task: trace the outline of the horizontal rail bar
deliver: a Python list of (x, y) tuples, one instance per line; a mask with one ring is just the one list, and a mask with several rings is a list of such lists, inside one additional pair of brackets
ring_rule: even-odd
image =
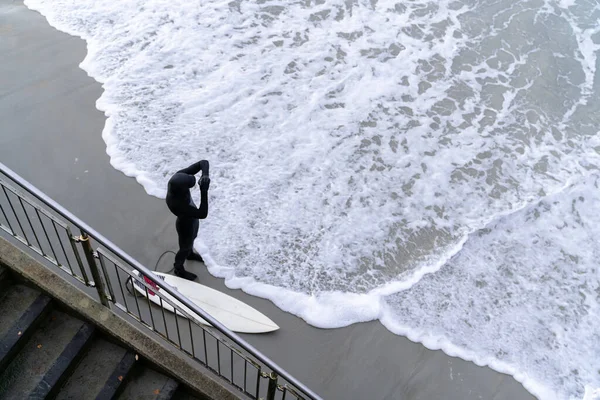
[[(67, 225), (62, 221), (51, 214), (42, 208), (37, 207), (34, 205), (28, 202), (27, 199), (23, 199), (26, 201), (33, 207), (37, 209), (47, 217), (62, 227), (66, 229)], [(0, 185), (4, 186), (4, 188), (11, 192), (13, 194), (18, 197), (23, 197), (23, 195), (8, 185), (7, 182), (0, 177)], [(0, 169), (1, 171), (2, 164), (1, 162), (0, 165)]]

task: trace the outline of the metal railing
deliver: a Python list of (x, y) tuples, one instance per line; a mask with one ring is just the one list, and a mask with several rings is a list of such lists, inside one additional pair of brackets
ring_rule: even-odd
[[(259, 399), (264, 396), (267, 400), (304, 399), (317, 400), (321, 398), (268, 358), (161, 279), (118, 247), (5, 166), (0, 162), (0, 228), (44, 259), (47, 265), (57, 268), (64, 274), (73, 279), (72, 283), (95, 289), (91, 291), (105, 307), (134, 319), (140, 325), (154, 332), (191, 358), (225, 380), (252, 399)], [(96, 242), (98, 247), (94, 251), (91, 240)]]

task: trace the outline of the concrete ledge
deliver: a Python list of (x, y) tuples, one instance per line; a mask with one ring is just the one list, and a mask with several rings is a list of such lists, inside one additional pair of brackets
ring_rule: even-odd
[(93, 324), (118, 340), (164, 370), (188, 386), (209, 399), (222, 400), (247, 400), (248, 398), (224, 380), (216, 376), (211, 372), (199, 364), (195, 363), (183, 354), (178, 354), (178, 350), (165, 343), (161, 343), (157, 340), (106, 308), (96, 301), (8, 241), (0, 236), (0, 263), (18, 275), (29, 281), (52, 297), (79, 314)]

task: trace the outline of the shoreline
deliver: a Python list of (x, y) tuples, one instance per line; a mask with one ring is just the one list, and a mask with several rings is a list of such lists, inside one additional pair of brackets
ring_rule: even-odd
[[(96, 108), (96, 101), (102, 92), (101, 86), (78, 67), (87, 50), (82, 40), (54, 30), (41, 15), (15, 3), (1, 2), (0, 9), (11, 8), (4, 18), (11, 27), (7, 34), (13, 39), (0, 47), (0, 51), (11, 61), (3, 65), (5, 76), (14, 77), (10, 83), (0, 85), (0, 108), (7, 134), (0, 139), (0, 156), (7, 165), (113, 241), (145, 265), (152, 266), (162, 250), (176, 247), (174, 220), (160, 199), (148, 195), (140, 185), (112, 167), (101, 135), (106, 119)], [(507, 399), (528, 399), (532, 398), (514, 378), (425, 347), (388, 331), (379, 321), (356, 324), (344, 328), (324, 330), (308, 325), (304, 321), (277, 308), (269, 301), (226, 288), (222, 279), (211, 276), (201, 264), (192, 264), (190, 269), (198, 274), (202, 283), (239, 299), (269, 315), (283, 328), (273, 335), (243, 335), (247, 340), (324, 398), (386, 399), (391, 398), (434, 399), (469, 399), (484, 398)], [(44, 49), (36, 53), (31, 47)], [(20, 155), (10, 149), (20, 149)], [(22, 157), (24, 151), (32, 157)]]

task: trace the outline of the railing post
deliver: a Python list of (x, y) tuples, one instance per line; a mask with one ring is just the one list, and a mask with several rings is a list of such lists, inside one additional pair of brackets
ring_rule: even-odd
[[(78, 250), (76, 244), (81, 241), (81, 236), (74, 236), (69, 226), (67, 226), (66, 230), (72, 250), (78, 265), (85, 284), (87, 286), (89, 286), (90, 282), (86, 272), (84, 263), (82, 261)], [(67, 257), (66, 255), (65, 253), (65, 257)], [(59, 240), (60, 242), (60, 237)]]
[(82, 230), (81, 236), (79, 239), (82, 245), (83, 249), (85, 255), (91, 272), (93, 277), (94, 283), (100, 299), (101, 303), (106, 307), (110, 308), (109, 300), (104, 289), (104, 284), (102, 280), (95, 260), (94, 253), (92, 247), (90, 243), (89, 237), (86, 232)]
[(278, 377), (277, 373), (273, 371), (268, 376), (268, 380), (269, 378), (267, 393), (266, 400), (274, 400), (277, 388), (277, 383)]

